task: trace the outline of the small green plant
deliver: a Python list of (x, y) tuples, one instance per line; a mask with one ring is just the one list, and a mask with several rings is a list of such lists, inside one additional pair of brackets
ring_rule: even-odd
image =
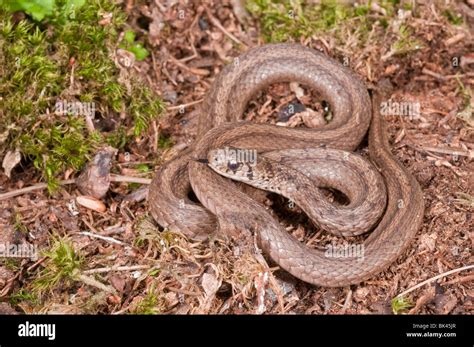
[(398, 314), (402, 314), (410, 308), (414, 306), (410, 299), (403, 297), (396, 297), (391, 301), (391, 305), (393, 313), (397, 315)]
[(0, 265), (3, 266), (9, 270), (13, 271), (14, 272), (19, 271), (21, 268), (21, 258), (0, 258)]
[(22, 288), (17, 291), (10, 294), (9, 297), (9, 302), (13, 305), (17, 305), (20, 303), (25, 302), (29, 302), (33, 304), (37, 304), (39, 300), (37, 296), (33, 293), (29, 291), (24, 288)]
[(10, 12), (23, 11), (27, 13), (32, 16), (35, 20), (39, 21), (43, 20), (44, 17), (52, 15), (54, 7), (54, 0), (20, 0), (16, 1), (4, 0), (0, 0), (0, 6), (5, 8), (9, 10)]
[(138, 303), (133, 313), (136, 314), (148, 315), (159, 314), (163, 309), (163, 303), (160, 299), (159, 293), (156, 291), (154, 283), (148, 288), (147, 293), (143, 299)]
[(159, 140), (158, 141), (158, 146), (162, 149), (167, 149), (172, 147), (174, 143), (172, 138), (167, 136), (160, 136)]
[(398, 32), (398, 39), (392, 46), (392, 52), (396, 55), (400, 55), (408, 53), (417, 50), (421, 49), (423, 46), (421, 42), (417, 39), (413, 37), (412, 33), (409, 27), (405, 25), (401, 25)]
[(45, 267), (34, 280), (32, 283), (32, 287), (35, 293), (40, 295), (47, 291), (51, 291), (62, 282), (68, 283), (76, 279), (79, 274), (84, 259), (75, 251), (73, 246), (70, 241), (65, 238), (61, 238), (54, 236), (52, 238), (52, 245), (50, 249), (42, 253), (47, 258), (44, 263)]
[(474, 127), (474, 112), (472, 90), (471, 88), (466, 88), (459, 77), (456, 78), (459, 86), (459, 90), (463, 99), (463, 105), (461, 109), (457, 114), (457, 117), (463, 121), (468, 127)]
[(447, 9), (443, 11), (443, 15), (447, 18), (450, 23), (454, 25), (461, 25), (463, 22), (463, 18), (461, 14), (455, 14), (448, 9)]
[(144, 164), (140, 164), (138, 165), (137, 166), (137, 170), (142, 173), (146, 173), (150, 172), (150, 167), (148, 165)]
[(30, 232), (29, 231), (27, 227), (22, 221), (21, 216), (19, 213), (15, 213), (14, 216), (15, 220), (14, 225), (16, 231), (20, 232), (25, 235), (26, 235)]
[(127, 30), (124, 35), (123, 41), (120, 46), (121, 48), (125, 49), (134, 54), (136, 59), (140, 61), (144, 60), (149, 54), (149, 53), (143, 46), (140, 42), (135, 41), (136, 37), (135, 33), (131, 30)]
[(74, 17), (77, 9), (78, 10), (85, 4), (86, 0), (19, 0), (15, 1), (7, 0), (0, 0), (0, 6), (11, 12), (23, 11), (29, 15), (35, 20), (39, 22), (48, 17), (53, 16), (54, 12), (63, 16)]

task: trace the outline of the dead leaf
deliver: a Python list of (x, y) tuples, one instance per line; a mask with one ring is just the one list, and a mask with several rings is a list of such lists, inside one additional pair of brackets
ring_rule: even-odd
[(112, 160), (118, 150), (112, 147), (105, 147), (98, 152), (90, 163), (86, 167), (76, 180), (76, 184), (82, 194), (99, 199), (106, 195), (110, 186), (110, 168), (112, 164)]
[(16, 165), (21, 161), (21, 154), (17, 148), (15, 151), (8, 151), (4, 158), (2, 165), (3, 166), (5, 175), (9, 178), (11, 178), (11, 172)]
[(451, 312), (457, 304), (457, 299), (454, 295), (450, 294), (449, 295), (443, 294), (437, 294), (435, 298), (435, 309), (437, 314), (441, 314), (445, 315)]
[(117, 275), (112, 275), (109, 280), (110, 284), (119, 292), (123, 292), (125, 287), (126, 281), (124, 277)]
[(429, 286), (417, 300), (415, 306), (409, 312), (409, 314), (413, 314), (418, 312), (420, 308), (429, 303), (432, 302), (435, 297), (435, 286)]
[(204, 295), (199, 298), (200, 305), (198, 309), (198, 313), (204, 314), (209, 312), (211, 306), (216, 294), (222, 283), (222, 280), (218, 278), (217, 274), (218, 272), (217, 268), (213, 265), (209, 263), (210, 269), (207, 273), (206, 271), (202, 276), (201, 284), (204, 290)]

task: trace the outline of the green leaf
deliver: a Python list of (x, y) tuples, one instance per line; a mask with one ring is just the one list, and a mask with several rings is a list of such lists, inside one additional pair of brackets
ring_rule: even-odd
[(149, 169), (148, 165), (144, 164), (139, 164), (137, 167), (138, 170), (142, 173), (146, 173), (150, 171), (150, 167)]
[(133, 31), (129, 30), (125, 32), (124, 39), (127, 42), (131, 44), (133, 44), (135, 40), (135, 33)]
[(6, 8), (9, 12), (23, 11), (32, 16), (34, 20), (39, 21), (43, 20), (47, 16), (52, 15), (55, 3), (55, 0), (22, 0), (13, 2), (8, 0), (1, 0), (0, 6)]
[(149, 54), (149, 52), (139, 43), (135, 43), (134, 45), (128, 48), (128, 51), (132, 52), (135, 56), (138, 61), (141, 61), (145, 59)]

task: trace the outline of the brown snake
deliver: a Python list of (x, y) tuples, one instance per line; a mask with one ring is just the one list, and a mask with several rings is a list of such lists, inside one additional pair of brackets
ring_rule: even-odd
[[(175, 159), (160, 167), (150, 187), (149, 196), (150, 211), (160, 225), (195, 238), (203, 238), (216, 231), (226, 232), (230, 228), (250, 231), (256, 234), (259, 245), (279, 266), (301, 280), (317, 285), (335, 287), (359, 283), (385, 269), (400, 256), (414, 237), (422, 222), (424, 207), (422, 192), (416, 180), (391, 154), (380, 110), (381, 95), (375, 91), (371, 101), (364, 83), (348, 69), (319, 52), (296, 44), (264, 45), (247, 52), (225, 67), (216, 78), (200, 112), (198, 138), (193, 147)], [(332, 187), (346, 194), (350, 201), (348, 206), (327, 208), (316, 224), (329, 225), (343, 213), (349, 213), (339, 222), (347, 224), (347, 233), (335, 225), (333, 233), (345, 235), (359, 234), (365, 230), (351, 232), (355, 225), (352, 220), (364, 221), (369, 218), (368, 213), (357, 209), (369, 195), (376, 199), (367, 205), (384, 213), (380, 218), (376, 213), (371, 218), (378, 222), (363, 243), (364, 253), (360, 259), (329, 257), (323, 251), (309, 248), (290, 235), (264, 207), (245, 193), (232, 181), (219, 175), (203, 162), (214, 149), (221, 149), (227, 146), (258, 151), (258, 155), (281, 163), (298, 171), (304, 166), (319, 176), (310, 181), (305, 176), (297, 180), (296, 191), (302, 191), (311, 186)], [(248, 101), (259, 91), (273, 83), (296, 81), (317, 91), (332, 106), (333, 120), (320, 129), (291, 128), (240, 121)], [(376, 170), (355, 168), (352, 160), (364, 161), (354, 154), (343, 154), (355, 150), (366, 133), (369, 126), (369, 156)], [(313, 207), (303, 197), (302, 208), (305, 212)], [(192, 190), (201, 204), (191, 201), (187, 195)], [(381, 189), (382, 193), (371, 194), (373, 186), (376, 192)], [(297, 176), (287, 174), (280, 177), (292, 178)], [(323, 167), (323, 173), (316, 173), (318, 167)]]

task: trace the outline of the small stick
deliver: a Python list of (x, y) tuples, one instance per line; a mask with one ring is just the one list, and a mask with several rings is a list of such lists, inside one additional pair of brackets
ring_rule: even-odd
[(424, 281), (416, 285), (396, 296), (397, 298), (402, 297), (411, 292), (425, 285), (426, 284), (433, 282), (439, 279), (450, 275), (455, 273), (474, 268), (474, 265), (468, 265), (463, 267), (451, 270), (438, 275)]
[(78, 232), (78, 234), (79, 234), (91, 237), (96, 238), (113, 243), (115, 243), (121, 245), (128, 245), (123, 242), (115, 239), (111, 237), (104, 236), (96, 234), (89, 232), (86, 231), (82, 232)]
[(115, 266), (110, 267), (106, 267), (87, 270), (83, 271), (84, 274), (89, 274), (104, 273), (114, 271), (132, 271), (139, 270), (148, 269), (151, 267), (147, 265), (135, 265), (133, 266), (121, 266), (113, 267)]
[(474, 158), (474, 151), (465, 151), (461, 149), (442, 148), (434, 147), (421, 147), (423, 146), (419, 147), (421, 150), (439, 153), (445, 154), (462, 156), (466, 156), (470, 158)]
[(44, 257), (40, 259), (34, 263), (34, 264), (27, 268), (26, 272), (30, 272), (31, 271), (47, 259), (47, 257)]
[(342, 308), (342, 312), (340, 313), (344, 314), (351, 305), (352, 301), (352, 295), (353, 293), (351, 289), (349, 287), (349, 290), (345, 299), (345, 301)]
[(204, 99), (198, 99), (200, 100), (193, 101), (188, 103), (175, 106), (171, 106), (167, 107), (167, 110), (177, 110), (185, 108), (189, 106), (193, 106), (193, 105), (201, 103)]
[(232, 34), (225, 29), (221, 24), (218, 19), (213, 16), (207, 8), (206, 7), (206, 12), (212, 23), (219, 29), (227, 36), (232, 40), (238, 44), (246, 47), (247, 46), (243, 43), (237, 38)]
[(206, 76), (210, 74), (210, 72), (209, 71), (204, 69), (194, 68), (189, 67), (185, 64), (170, 55), (170, 61), (175, 65), (193, 74), (201, 76)]
[[(47, 183), (39, 183), (37, 184), (5, 193), (0, 194), (0, 201), (9, 199), (10, 198), (28, 193), (33, 191), (47, 189)], [(128, 176), (119, 175), (115, 175), (111, 174), (110, 179), (111, 182), (121, 182), (132, 183), (147, 184), (147, 185), (151, 184), (151, 179)], [(59, 182), (59, 185), (66, 185), (75, 183), (75, 179), (70, 179), (68, 180), (63, 180)]]
[(435, 78), (441, 80), (446, 81), (446, 80), (459, 78), (467, 76), (472, 76), (472, 74), (470, 73), (463, 74), (449, 75), (442, 75), (426, 68), (423, 68), (421, 73)]
[(472, 281), (474, 281), (474, 274), (470, 274), (472, 275), (463, 276), (465, 277), (457, 278), (452, 280), (441, 284), (441, 286), (444, 286), (458, 283), (462, 283)]
[(83, 274), (81, 274), (76, 277), (76, 280), (82, 281), (84, 283), (88, 285), (93, 286), (103, 291), (114, 294), (117, 294), (117, 292), (113, 287), (109, 286), (106, 285), (90, 277)]
[[(6, 193), (0, 194), (0, 201), (8, 199), (16, 196), (25, 194), (33, 191), (38, 190), (46, 189), (47, 187), (47, 183), (40, 183), (35, 185), (19, 189), (12, 191)], [(70, 179), (68, 180), (64, 180), (59, 182), (60, 185), (66, 185), (75, 183), (75, 179)]]
[(148, 185), (151, 184), (151, 179), (136, 177), (131, 176), (127, 176), (111, 174), (110, 177), (110, 181), (113, 182), (118, 182), (135, 183), (144, 184)]

